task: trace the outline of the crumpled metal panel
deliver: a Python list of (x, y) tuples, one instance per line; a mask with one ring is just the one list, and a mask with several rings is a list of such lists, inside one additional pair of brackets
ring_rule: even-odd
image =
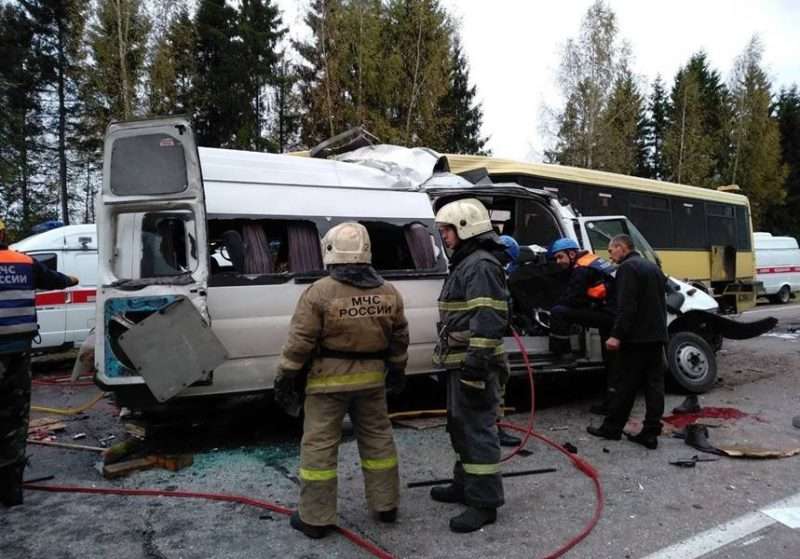
[(187, 299), (182, 298), (152, 314), (120, 336), (119, 341), (120, 345), (145, 381), (158, 402), (165, 402), (178, 394), (195, 382), (207, 379), (213, 370), (227, 359), (226, 351), (194, 305)]

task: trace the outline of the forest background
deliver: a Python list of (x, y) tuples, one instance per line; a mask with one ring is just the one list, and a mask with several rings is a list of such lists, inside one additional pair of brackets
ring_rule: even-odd
[[(0, 216), (16, 239), (29, 234), (33, 226), (49, 219), (70, 223), (94, 222), (93, 199), (101, 180), (103, 132), (110, 121), (183, 113), (190, 115), (201, 146), (283, 153), (306, 148), (359, 124), (388, 144), (429, 147), (445, 153), (487, 153), (478, 84), (472, 83), (457, 21), (439, 0), (311, 0), (304, 18), (304, 39), (291, 39), (276, 0), (0, 0)], [(562, 102), (546, 108), (550, 146), (544, 153), (544, 161), (712, 188), (736, 183), (750, 199), (755, 229), (800, 236), (800, 93), (796, 84), (773, 85), (763, 62), (765, 50), (758, 36), (748, 37), (725, 80), (701, 49), (691, 56), (673, 76), (646, 81), (631, 70), (632, 51), (618, 27), (616, 14), (604, 1), (594, 1), (572, 37), (565, 37), (556, 79)]]

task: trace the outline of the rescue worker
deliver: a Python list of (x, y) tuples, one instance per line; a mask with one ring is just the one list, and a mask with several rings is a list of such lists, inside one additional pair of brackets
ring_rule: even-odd
[(666, 318), (665, 286), (667, 279), (657, 265), (643, 258), (635, 249), (632, 239), (626, 235), (617, 235), (611, 239), (608, 249), (612, 260), (619, 264), (617, 271), (617, 312), (610, 336), (605, 344), (609, 351), (618, 352), (618, 364), (617, 380), (608, 414), (600, 427), (587, 426), (587, 431), (595, 436), (613, 440), (619, 440), (629, 417), (638, 389), (643, 386), (645, 394), (646, 412), (642, 430), (636, 435), (625, 434), (629, 439), (650, 449), (656, 449), (662, 428), (661, 420), (664, 410), (664, 375), (666, 364), (664, 351), (668, 338)]
[(450, 520), (450, 530), (461, 533), (471, 532), (496, 521), (497, 508), (504, 504), (502, 480), (500, 472), (500, 449), (496, 427), (497, 409), (500, 403), (500, 379), (508, 374), (502, 339), (508, 327), (508, 293), (502, 263), (504, 247), (493, 230), (487, 210), (478, 199), (462, 199), (444, 205), (437, 213), (435, 220), (450, 257), (450, 272), (439, 297), (440, 321), (438, 326), (439, 338), (433, 363), (448, 369), (447, 406), (447, 429), (457, 456), (451, 485), (432, 487), (431, 496), (435, 501), (466, 504), (468, 509)]
[[(500, 235), (499, 240), (504, 245), (507, 258), (506, 263), (504, 267), (507, 278), (515, 271), (517, 266), (516, 262), (520, 252), (520, 247), (516, 240), (512, 237), (508, 235)], [(511, 434), (498, 424), (498, 432), (499, 444), (504, 447), (515, 447), (521, 444), (521, 438)], [(498, 421), (502, 421), (504, 417), (504, 410), (506, 390), (509, 378), (509, 374), (501, 374), (500, 379), (501, 391), (500, 404), (497, 411)], [(509, 295), (509, 307), (510, 309), (512, 300)]]
[(22, 484), (24, 468), (26, 464), (26, 446), (29, 418), (31, 385), (30, 356), (31, 342), (37, 333), (35, 306), (35, 289), (63, 289), (77, 284), (79, 279), (50, 270), (31, 257), (10, 249), (7, 245), (5, 224), (0, 220), (0, 502), (7, 507), (23, 504)]
[(344, 416), (349, 413), (356, 435), (364, 478), (368, 508), (383, 522), (394, 522), (397, 515), (399, 492), (398, 460), (386, 403), (386, 390), (403, 390), (409, 335), (402, 297), (394, 286), (383, 280), (371, 266), (372, 255), (369, 236), (365, 227), (357, 223), (343, 223), (332, 228), (322, 239), (323, 260), (331, 275), (313, 283), (301, 296), (290, 324), (288, 340), (283, 348), (275, 385), (275, 397), (278, 404), (295, 401), (295, 378), (306, 375), (304, 431), (302, 439), (299, 476), (301, 483), (299, 509), (290, 517), (291, 526), (312, 538), (322, 538), (337, 521), (337, 456)]
[[(614, 320), (613, 307), (613, 291), (611, 287), (616, 272), (613, 264), (588, 251), (582, 251), (575, 240), (565, 237), (554, 241), (549, 249), (548, 253), (565, 275), (566, 288), (550, 311), (550, 351), (559, 362), (572, 363), (574, 359), (570, 343), (570, 330), (572, 323), (591, 328), (598, 328), (603, 341), (607, 338)], [(610, 400), (610, 390), (615, 380), (614, 359), (606, 356), (608, 373), (604, 401), (591, 407), (590, 412), (603, 415), (607, 413)]]
[(565, 291), (550, 310), (550, 352), (563, 358), (571, 356), (571, 348), (569, 340), (570, 325), (574, 323), (607, 331), (613, 323), (613, 310), (606, 302), (609, 295), (608, 284), (613, 281), (614, 265), (588, 251), (581, 251), (576, 241), (570, 238), (560, 238), (552, 243), (548, 254), (568, 277)]

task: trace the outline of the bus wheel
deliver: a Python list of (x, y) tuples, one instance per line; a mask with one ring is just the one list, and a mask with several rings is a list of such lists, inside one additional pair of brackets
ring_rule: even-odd
[(667, 358), (671, 375), (679, 387), (691, 393), (704, 393), (711, 389), (716, 381), (717, 369), (715, 354), (708, 342), (700, 336), (692, 332), (679, 332), (671, 336), (667, 348)]
[(790, 301), (791, 295), (791, 291), (788, 285), (783, 285), (778, 293), (771, 297), (772, 301), (779, 304), (786, 304)]

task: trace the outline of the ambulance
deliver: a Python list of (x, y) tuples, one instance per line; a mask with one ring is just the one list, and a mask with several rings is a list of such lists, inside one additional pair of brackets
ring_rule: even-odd
[(33, 351), (51, 351), (80, 346), (95, 324), (95, 310), (98, 248), (95, 224), (83, 224), (58, 227), (24, 239), (12, 245), (12, 249), (28, 254), (50, 269), (79, 278), (79, 285), (62, 290), (36, 292), (36, 308), (39, 331), (33, 345)]
[(800, 291), (800, 250), (796, 238), (783, 236), (774, 236), (767, 232), (755, 232), (754, 237), (757, 279), (762, 283), (763, 287), (760, 294), (769, 298), (774, 303), (785, 304), (789, 302), (795, 292)]

